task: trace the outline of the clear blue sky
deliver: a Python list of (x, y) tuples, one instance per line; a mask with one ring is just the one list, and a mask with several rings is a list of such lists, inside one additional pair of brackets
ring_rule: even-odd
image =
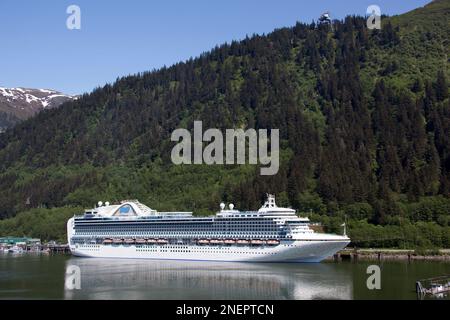
[[(49, 88), (72, 94), (77, 94), (90, 91), (94, 88), (114, 81), (117, 77), (157, 68), (196, 56), (218, 44), (244, 38), (247, 34), (271, 32), (274, 28), (294, 25), (296, 21), (310, 22), (328, 9), (335, 18), (342, 18), (348, 14), (364, 15), (369, 4), (379, 4), (383, 14), (393, 15), (403, 13), (426, 4), (431, 0), (347, 0), (343, 1), (331, 0), (308, 1), (298, 0), (228, 0), (224, 1), (206, 0), (141, 0), (38, 0), (0, 0), (0, 86), (9, 87)], [(81, 30), (70, 30), (66, 29), (67, 7), (76, 3), (81, 9)]]

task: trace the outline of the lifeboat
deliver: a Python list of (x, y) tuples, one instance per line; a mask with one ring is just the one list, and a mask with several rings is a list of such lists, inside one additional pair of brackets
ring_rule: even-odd
[(237, 240), (237, 244), (240, 245), (245, 245), (249, 244), (249, 241), (248, 240), (240, 239), (241, 240)]
[(205, 239), (200, 239), (202, 240), (198, 240), (198, 244), (202, 245), (207, 244), (211, 243), (210, 242), (209, 240)]
[(253, 240), (251, 240), (251, 244), (254, 245), (263, 245), (264, 243), (264, 241), (263, 240), (255, 239)]
[(124, 241), (126, 245), (127, 243), (128, 245), (136, 243), (135, 242), (135, 240), (133, 239), (127, 239)]
[(275, 240), (271, 239), (273, 240), (268, 240), (267, 243), (269, 245), (279, 245), (280, 243), (280, 241), (279, 240)]
[(223, 242), (228, 245), (232, 245), (236, 243), (236, 241), (232, 239), (227, 239)]
[(114, 239), (113, 242), (113, 244), (122, 244), (123, 243), (123, 239)]
[(155, 239), (148, 239), (146, 242), (149, 244), (156, 244), (157, 242), (157, 240)]
[(216, 239), (212, 239), (211, 241), (210, 239), (210, 244), (215, 245), (223, 244), (223, 240)]
[(164, 239), (159, 239), (158, 238), (157, 243), (163, 245), (168, 244), (168, 240)]
[(146, 240), (144, 239), (136, 239), (136, 244), (145, 244), (146, 242)]
[(113, 242), (113, 240), (111, 239), (105, 239), (103, 242), (103, 244), (107, 245), (108, 244), (112, 244)]

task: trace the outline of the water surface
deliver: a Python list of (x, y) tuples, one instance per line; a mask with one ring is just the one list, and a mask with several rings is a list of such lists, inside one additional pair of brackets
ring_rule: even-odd
[[(65, 255), (52, 255), (24, 254), (20, 255), (0, 254), (0, 299), (239, 299), (297, 299), (416, 299), (415, 282), (420, 279), (450, 274), (450, 263), (446, 262), (350, 262), (310, 264), (272, 264), (139, 260), (96, 259), (78, 258)], [(369, 290), (366, 285), (367, 267), (372, 264), (381, 266), (381, 290)], [(73, 270), (73, 266), (80, 268), (80, 290), (69, 290), (65, 284), (70, 276), (66, 272)]]

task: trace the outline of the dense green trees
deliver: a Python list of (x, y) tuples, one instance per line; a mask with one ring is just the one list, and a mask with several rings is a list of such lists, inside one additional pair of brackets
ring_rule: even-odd
[(20, 119), (9, 113), (3, 112), (0, 111), (0, 133), (4, 131), (7, 128), (12, 126), (20, 121)]
[(79, 213), (82, 208), (78, 207), (60, 207), (62, 208), (46, 209), (33, 209), (19, 214), (13, 218), (0, 221), (0, 234), (6, 236), (27, 236), (41, 239), (43, 241), (55, 240), (63, 243), (67, 243), (66, 229), (67, 220), (76, 213)]
[[(338, 231), (345, 215), (349, 218), (351, 230), (360, 245), (383, 245), (360, 238), (366, 234), (382, 234), (389, 245), (447, 245), (450, 210), (446, 211), (450, 193), (450, 109), (448, 93), (448, 41), (449, 25), (445, 22), (449, 7), (444, 1), (436, 1), (425, 7), (405, 15), (384, 20), (382, 30), (368, 31), (363, 17), (349, 17), (330, 26), (298, 23), (293, 27), (279, 29), (267, 35), (257, 35), (217, 47), (209, 52), (167, 68), (126, 77), (53, 110), (43, 112), (0, 135), (0, 218), (6, 218), (31, 209), (70, 206), (91, 206), (99, 200), (113, 201), (131, 197), (137, 198), (155, 208), (171, 210), (183, 208), (205, 214), (215, 209), (221, 200), (235, 203), (240, 209), (255, 209), (260, 205), (266, 192), (276, 193), (284, 205), (292, 206), (325, 222), (330, 231)], [(194, 120), (202, 120), (205, 128), (279, 128), (282, 148), (280, 172), (274, 177), (259, 176), (257, 168), (250, 166), (174, 166), (170, 159), (171, 143), (169, 137), (173, 130), (180, 127), (192, 129)], [(441, 236), (439, 241), (430, 239), (434, 227)]]

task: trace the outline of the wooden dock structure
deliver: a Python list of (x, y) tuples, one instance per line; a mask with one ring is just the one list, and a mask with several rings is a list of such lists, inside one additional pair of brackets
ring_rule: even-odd
[(429, 254), (425, 253), (418, 253), (414, 250), (402, 249), (378, 249), (356, 248), (346, 248), (336, 253), (331, 259), (336, 262), (345, 261), (352, 261), (356, 262), (360, 260), (382, 261), (389, 260), (399, 260), (411, 262), (416, 261), (450, 261), (450, 251), (445, 249), (441, 249), (438, 254), (434, 253)]
[(423, 299), (426, 296), (435, 296), (444, 295), (450, 293), (450, 275), (441, 276), (433, 278), (418, 280), (416, 283), (416, 292), (419, 299)]
[(47, 246), (47, 250), (48, 249), (50, 253), (56, 254), (70, 254), (71, 252), (69, 246), (70, 245), (54, 244), (56, 245), (51, 245)]
[[(357, 262), (359, 258), (366, 258), (370, 257), (370, 259), (375, 260), (381, 261), (385, 258), (390, 256), (390, 254), (381, 250), (369, 250), (365, 249), (349, 248), (338, 252), (333, 256), (333, 260), (337, 262), (342, 261), (350, 261)], [(410, 261), (412, 256), (411, 251), (406, 253), (408, 261)]]
[(40, 252), (44, 253), (59, 254), (70, 254), (70, 250), (69, 245), (63, 244), (43, 244), (39, 245), (31, 245), (21, 246), (24, 251), (27, 252), (34, 252), (38, 253)]
[(336, 262), (345, 261), (351, 261), (356, 262), (358, 261), (359, 253), (357, 249), (345, 249), (338, 252), (333, 256), (333, 260)]

